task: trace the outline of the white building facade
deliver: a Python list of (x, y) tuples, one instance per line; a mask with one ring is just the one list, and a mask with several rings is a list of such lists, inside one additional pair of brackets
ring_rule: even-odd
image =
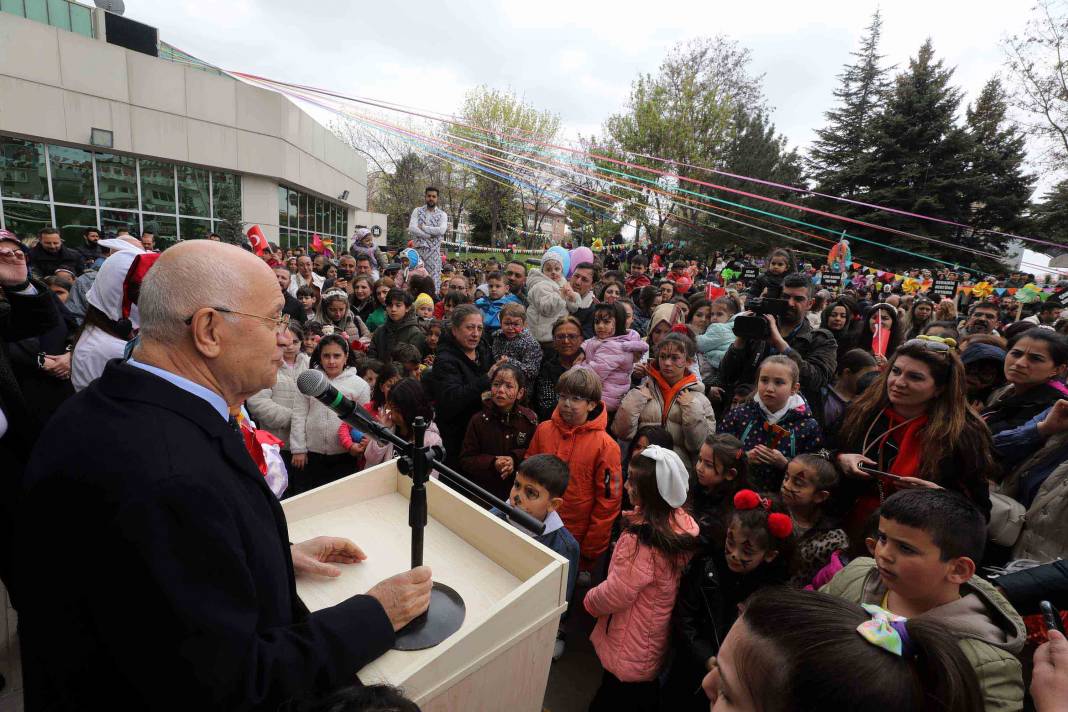
[(366, 210), (366, 162), (317, 121), (281, 94), (244, 84), (161, 42), (155, 43), (156, 56), (107, 41), (111, 21), (103, 11), (65, 0), (3, 0), (0, 16), (0, 226), (24, 237), (49, 224), (58, 227), (68, 245), (79, 246), (84, 228), (156, 230), (158, 248), (178, 240), (204, 238), (225, 219), (259, 225), (269, 240), (285, 247), (308, 244), (315, 233), (343, 248), (356, 225), (356, 210)]

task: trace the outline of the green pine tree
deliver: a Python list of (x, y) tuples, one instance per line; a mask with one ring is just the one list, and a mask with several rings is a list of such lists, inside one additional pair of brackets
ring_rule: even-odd
[[(808, 157), (809, 172), (819, 192), (846, 197), (856, 197), (861, 189), (859, 181), (865, 160), (873, 148), (870, 127), (872, 121), (883, 109), (890, 86), (887, 69), (881, 66), (883, 56), (878, 52), (882, 26), (881, 13), (877, 10), (861, 41), (859, 50), (851, 54), (857, 59), (853, 64), (846, 65), (834, 94), (839, 106), (825, 113), (828, 124), (817, 132), (817, 139), (811, 146)], [(836, 201), (816, 200), (820, 208), (838, 211), (844, 205)]]
[[(999, 79), (993, 78), (984, 87), (974, 105), (967, 109), (966, 121), (972, 144), (971, 167), (972, 189), (972, 215), (969, 224), (978, 230), (1016, 231), (1024, 228), (1024, 216), (1035, 181), (1034, 176), (1024, 173), (1023, 166), (1026, 157), (1024, 137), (1016, 125), (1006, 119), (1007, 105), (1006, 96)], [(1005, 240), (983, 234), (980, 239), (988, 248), (1003, 249)]]
[(1068, 179), (1057, 184), (1044, 195), (1041, 201), (1034, 205), (1031, 212), (1032, 224), (1036, 236), (1048, 240), (1062, 243), (1065, 247), (1057, 253), (1062, 254), (1068, 250)]
[[(866, 201), (878, 205), (937, 217), (966, 224), (971, 216), (972, 181), (968, 161), (971, 151), (971, 139), (967, 131), (955, 123), (962, 95), (960, 90), (950, 84), (954, 72), (936, 59), (931, 41), (927, 39), (915, 58), (910, 59), (908, 70), (898, 76), (884, 111), (872, 123), (872, 152), (858, 178), (857, 184)], [(870, 242), (857, 241), (853, 246), (854, 254), (873, 254), (881, 264), (894, 265), (914, 264), (919, 260), (898, 252), (876, 249), (883, 244), (963, 263), (976, 260), (954, 247), (869, 229), (850, 230)], [(953, 226), (870, 209), (861, 209), (857, 215), (862, 220), (971, 247), (986, 247), (982, 237)]]

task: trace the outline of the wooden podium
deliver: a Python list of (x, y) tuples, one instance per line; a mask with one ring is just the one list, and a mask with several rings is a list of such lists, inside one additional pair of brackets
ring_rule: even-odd
[[(433, 479), (427, 483), (429, 521), (425, 531), (424, 563), (432, 568), (434, 578), (459, 592), (466, 604), (466, 617), (460, 630), (435, 648), (412, 652), (390, 651), (357, 673), (365, 684), (385, 682), (399, 687), (426, 712), (475, 711), (537, 712), (541, 710), (560, 615), (566, 608), (567, 560)], [(293, 542), (324, 535), (348, 537), (357, 543), (369, 557), (359, 565), (341, 565), (342, 575), (335, 579), (297, 579), (298, 594), (312, 612), (365, 592), (377, 582), (410, 568), (410, 529), (408, 525), (408, 497), (412, 484), (391, 461), (282, 502)]]

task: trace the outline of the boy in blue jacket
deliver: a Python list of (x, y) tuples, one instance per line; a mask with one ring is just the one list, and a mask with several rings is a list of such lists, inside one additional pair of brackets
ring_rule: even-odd
[[(542, 534), (534, 535), (527, 531), (535, 540), (564, 557), (568, 561), (567, 580), (567, 600), (571, 601), (578, 573), (580, 550), (578, 542), (565, 526), (557, 511), (569, 483), (569, 470), (567, 464), (555, 455), (546, 453), (528, 457), (519, 465), (509, 497), (511, 504), (546, 524)], [(557, 659), (564, 653), (564, 627), (561, 621), (554, 650), (553, 660)]]
[(489, 296), (479, 298), (474, 304), (483, 312), (485, 330), (487, 334), (500, 329), (500, 311), (508, 303), (521, 303), (517, 297), (510, 292), (504, 273), (495, 270), (487, 275), (486, 282)]

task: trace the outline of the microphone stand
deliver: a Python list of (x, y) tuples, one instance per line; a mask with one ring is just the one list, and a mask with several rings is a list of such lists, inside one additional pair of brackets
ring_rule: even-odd
[[(436, 469), (507, 514), (509, 518), (535, 533), (544, 532), (544, 524), (525, 512), (498, 498), (442, 463), (444, 452), (439, 446), (425, 447), (425, 434), (428, 424), (424, 418), (418, 416), (412, 424), (414, 442), (409, 442), (373, 419), (358, 407), (342, 421), (360, 428), (377, 440), (392, 443), (399, 457), (398, 470), (412, 478), (413, 483), (410, 495), (409, 524), (411, 531), (411, 568), (421, 566), (423, 562), (424, 531), (428, 521), (428, 511), (426, 485), (431, 471)], [(458, 630), (462, 625), (466, 612), (463, 600), (454, 589), (434, 581), (428, 610), (396, 633), (393, 648), (397, 650), (420, 650), (436, 646)]]

